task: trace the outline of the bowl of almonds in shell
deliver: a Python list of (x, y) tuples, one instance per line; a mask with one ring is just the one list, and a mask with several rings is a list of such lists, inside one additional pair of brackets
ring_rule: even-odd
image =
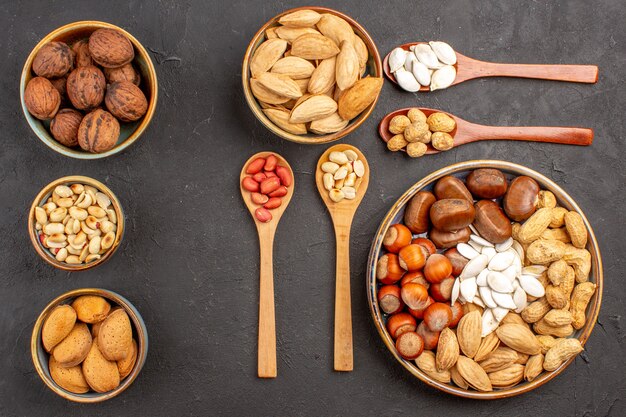
[(331, 142), (347, 135), (359, 127), (371, 113), (376, 103), (383, 84), (381, 59), (373, 41), (364, 28), (353, 19), (337, 11), (321, 7), (305, 7), (286, 11), (273, 18), (260, 28), (250, 43), (243, 60), (242, 78), (245, 97), (254, 115), (273, 133), (287, 140), (305, 144), (318, 144)]

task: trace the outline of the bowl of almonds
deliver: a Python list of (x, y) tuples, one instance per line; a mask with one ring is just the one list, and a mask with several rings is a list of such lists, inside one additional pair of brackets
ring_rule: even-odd
[(331, 142), (351, 133), (365, 121), (374, 108), (383, 84), (381, 59), (373, 41), (363, 27), (350, 17), (337, 11), (322, 7), (304, 7), (286, 11), (268, 21), (254, 36), (244, 56), (242, 71), (242, 78), (245, 97), (254, 115), (273, 133), (287, 140), (307, 144), (318, 144)]
[(68, 176), (56, 180), (44, 187), (34, 200), (29, 213), (28, 226), (31, 241), (37, 253), (49, 264), (60, 269), (70, 271), (80, 271), (90, 269), (108, 260), (118, 248), (124, 234), (124, 217), (122, 208), (118, 199), (108, 187), (94, 179), (82, 176)]
[(458, 396), (480, 399), (496, 399), (518, 395), (539, 387), (558, 375), (580, 354), (596, 323), (602, 299), (603, 269), (597, 240), (585, 215), (570, 195), (550, 179), (524, 166), (502, 161), (479, 160), (454, 164), (428, 175), (403, 194), (386, 215), (373, 241), (368, 262), (367, 284), (370, 309), (381, 338), (394, 357), (415, 376), (433, 387)]

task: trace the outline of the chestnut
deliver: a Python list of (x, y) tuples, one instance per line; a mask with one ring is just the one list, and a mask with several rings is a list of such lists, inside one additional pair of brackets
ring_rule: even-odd
[(434, 332), (430, 330), (424, 321), (422, 321), (417, 328), (416, 332), (421, 336), (424, 342), (424, 349), (428, 350), (432, 350), (436, 348), (439, 340), (440, 332)]
[(412, 239), (412, 235), (410, 230), (406, 226), (402, 224), (395, 224), (390, 226), (385, 235), (383, 239), (383, 244), (386, 250), (393, 253), (398, 253), (401, 248), (410, 244)]
[(441, 231), (437, 229), (432, 229), (429, 234), (429, 236), (433, 243), (439, 248), (450, 248), (455, 246), (459, 243), (468, 243), (471, 233), (471, 229), (467, 227), (456, 231), (447, 232)]
[(417, 319), (423, 319), (423, 317), (425, 310), (436, 301), (432, 298), (429, 295), (428, 300), (424, 306), (422, 308), (418, 309), (414, 309), (408, 308), (408, 313)]
[(431, 295), (434, 300), (440, 302), (445, 302), (450, 300), (452, 292), (452, 288), (456, 278), (448, 277), (438, 283), (431, 284), (430, 291)]
[(444, 231), (452, 231), (461, 229), (466, 227), (474, 221), (475, 211), (473, 203), (465, 199), (444, 199), (438, 201), (433, 204), (430, 210), (430, 218), (434, 228)]
[(403, 358), (407, 360), (413, 360), (417, 358), (423, 352), (424, 346), (424, 342), (421, 336), (414, 332), (405, 332), (397, 338), (395, 345), (399, 355)]
[(436, 201), (435, 195), (428, 191), (420, 191), (413, 197), (411, 199), (407, 205), (404, 215), (404, 224), (414, 233), (418, 234), (427, 232), (430, 224), (430, 219), (429, 215), (431, 207)]
[(424, 313), (424, 321), (431, 332), (439, 332), (448, 326), (452, 321), (453, 316), (451, 308), (446, 304), (439, 302), (435, 302), (428, 307)]
[(429, 296), (428, 291), (425, 286), (415, 283), (408, 283), (401, 288), (401, 297), (403, 301), (409, 308), (414, 309), (420, 309), (424, 308), (427, 304)]
[(463, 316), (464, 315), (464, 311), (463, 307), (459, 301), (454, 302), (456, 303), (450, 305), (451, 310), (453, 315), (452, 316), (452, 321), (450, 322), (448, 327), (452, 328), (456, 327), (458, 323)]
[(470, 260), (460, 254), (456, 248), (451, 248), (444, 252), (444, 256), (446, 256), (450, 261), (452, 265), (452, 275), (457, 278)]
[(422, 271), (415, 271), (411, 272), (407, 272), (402, 278), (400, 284), (402, 287), (408, 283), (415, 283), (420, 284), (424, 286), (428, 289), (430, 284), (426, 279)]
[(417, 244), (411, 244), (404, 247), (398, 252), (399, 263), (402, 268), (408, 271), (414, 271), (421, 270), (424, 266), (426, 261), (427, 255), (426, 250), (421, 246)]
[(476, 228), (482, 237), (495, 244), (505, 242), (512, 234), (512, 226), (511, 222), (502, 209), (499, 204), (491, 200), (480, 200), (475, 204), (476, 210), (476, 218), (473, 224)]
[(404, 306), (401, 296), (400, 288), (395, 285), (386, 285), (381, 287), (378, 291), (378, 300), (381, 310), (388, 314), (393, 314), (398, 312), (402, 310)]
[(427, 260), (424, 269), (424, 275), (427, 280), (432, 284), (436, 284), (441, 282), (445, 279), (449, 277), (452, 271), (452, 264), (448, 258), (441, 254), (432, 254)]
[(540, 186), (533, 178), (526, 176), (519, 176), (512, 181), (503, 199), (503, 208), (509, 218), (515, 221), (520, 222), (524, 221), (530, 217), (536, 211), (538, 203), (540, 190)]
[(465, 185), (462, 180), (454, 176), (448, 175), (438, 180), (434, 187), (434, 193), (438, 200), (447, 199), (465, 199), (473, 203), (473, 199), (472, 195)]
[(393, 339), (395, 339), (405, 332), (412, 331), (416, 331), (417, 326), (415, 318), (407, 313), (401, 312), (391, 315), (388, 319), (386, 325), (387, 325), (387, 329)]
[(389, 253), (380, 257), (377, 263), (376, 268), (376, 276), (379, 281), (384, 284), (392, 284), (400, 280), (404, 274), (405, 271), (401, 268), (397, 254)]
[(429, 256), (433, 254), (437, 251), (436, 247), (432, 241), (426, 238), (421, 237), (419, 238), (413, 239), (411, 243), (413, 244), (417, 244), (423, 247), (428, 252), (427, 256)]
[(473, 171), (466, 177), (466, 185), (470, 192), (478, 199), (493, 199), (501, 197), (507, 192), (507, 181), (503, 172), (497, 169), (487, 168), (481, 168)]

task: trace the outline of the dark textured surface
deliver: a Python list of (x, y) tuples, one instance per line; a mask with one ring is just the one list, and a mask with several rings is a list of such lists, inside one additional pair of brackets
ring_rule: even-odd
[[(4, 1), (0, 4), (1, 98), (0, 107), (0, 336), (0, 416), (371, 415), (524, 415), (620, 416), (626, 413), (624, 302), (624, 222), (626, 146), (623, 141), (626, 74), (626, 6), (622, 0), (522, 1), (329, 1), (324, 4), (352, 15), (369, 31), (383, 55), (404, 41), (445, 39), (460, 52), (479, 59), (514, 62), (598, 64), (601, 77), (596, 85), (505, 79), (475, 80), (435, 94), (410, 95), (386, 83), (380, 100), (370, 119), (345, 141), (359, 147), (368, 158), (372, 173), (369, 190), (355, 219), (352, 237), (352, 285), (356, 371), (344, 374), (332, 372), (332, 330), (334, 279), (334, 243), (331, 222), (316, 191), (312, 171), (325, 146), (304, 146), (280, 141), (255, 120), (244, 101), (239, 70), (246, 46), (258, 28), (277, 12), (310, 2), (97, 1)], [(392, 358), (376, 333), (366, 302), (365, 265), (371, 240), (387, 208), (416, 180), (455, 161), (492, 157), (525, 164), (559, 182), (585, 210), (598, 236), (604, 259), (606, 285), (600, 319), (587, 345), (587, 361), (580, 358), (554, 381), (522, 397), (494, 402), (467, 401), (440, 394), (413, 377)], [(66, 23), (85, 19), (105, 20), (129, 30), (152, 51), (161, 90), (157, 114), (143, 138), (121, 155), (94, 162), (74, 160), (55, 154), (38, 141), (20, 113), (18, 85), (21, 68), (32, 47), (50, 31)], [(76, 405), (59, 398), (42, 384), (31, 363), (29, 345), (32, 324), (47, 302), (66, 290), (90, 286), (104, 287), (125, 295), (142, 312), (150, 334), (148, 361), (136, 382), (119, 397), (99, 405)], [(68, 174), (84, 174), (106, 182), (119, 197), (127, 214), (127, 231), (120, 249), (108, 263), (87, 273), (69, 274), (47, 267), (31, 247), (26, 230), (26, 211), (39, 189), (52, 180)], [(256, 374), (258, 255), (256, 231), (237, 189), (240, 164), (259, 150), (275, 150), (287, 158), (296, 172), (297, 190), (276, 234), (275, 273), (279, 368), (276, 380), (258, 380)], [(507, 142), (476, 144), (417, 161), (387, 151), (376, 135), (376, 124), (388, 112), (411, 104), (444, 109), (469, 120), (488, 124), (581, 125), (595, 128), (596, 139), (591, 149)]]

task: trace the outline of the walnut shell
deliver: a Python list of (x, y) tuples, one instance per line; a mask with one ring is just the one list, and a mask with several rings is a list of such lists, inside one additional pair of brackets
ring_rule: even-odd
[(30, 80), (27, 85), (24, 92), (24, 102), (29, 112), (35, 117), (41, 120), (45, 120), (53, 118), (59, 109), (61, 101), (61, 97), (58, 91), (48, 79), (41, 77), (35, 77)]
[(79, 67), (71, 72), (67, 80), (67, 94), (74, 107), (79, 110), (89, 110), (99, 106), (102, 102), (104, 97), (106, 86), (106, 82), (103, 74), (101, 70), (94, 66)]
[(49, 80), (55, 88), (59, 92), (62, 102), (65, 98), (66, 92), (66, 87), (67, 77), (61, 77), (63, 78), (59, 78), (49, 79)]
[(79, 127), (84, 115), (76, 110), (66, 108), (59, 111), (51, 122), (50, 126), (50, 130), (54, 138), (60, 143), (69, 147), (73, 147), (78, 145), (78, 140), (77, 136)]
[(64, 76), (72, 67), (74, 62), (74, 54), (67, 44), (60, 42), (49, 42), (41, 47), (34, 59), (32, 65), (32, 69), (36, 75), (47, 78), (55, 78)]
[(120, 131), (120, 126), (118, 121), (107, 111), (100, 109), (96, 109), (85, 116), (80, 124), (78, 131), (78, 142), (81, 148), (87, 151), (94, 153), (104, 152), (109, 150), (115, 146), (119, 137)]
[(105, 98), (105, 103), (108, 110), (116, 117), (122, 121), (129, 122), (138, 120), (146, 113), (148, 105), (147, 100), (140, 88), (128, 81), (123, 81), (110, 84), (107, 90)]
[(131, 82), (139, 87), (141, 77), (138, 71), (136, 71), (131, 62), (118, 68), (104, 68), (104, 74), (106, 79), (108, 83), (111, 83), (123, 81), (127, 81)]
[(72, 50), (75, 55), (75, 66), (76, 68), (94, 65), (94, 64), (89, 51), (89, 39), (84, 39), (76, 42), (72, 45)]
[(134, 51), (133, 46), (129, 39), (119, 31), (112, 29), (103, 28), (93, 32), (89, 39), (89, 49), (92, 59), (97, 63), (106, 68), (117, 68), (129, 63), (134, 59)]

